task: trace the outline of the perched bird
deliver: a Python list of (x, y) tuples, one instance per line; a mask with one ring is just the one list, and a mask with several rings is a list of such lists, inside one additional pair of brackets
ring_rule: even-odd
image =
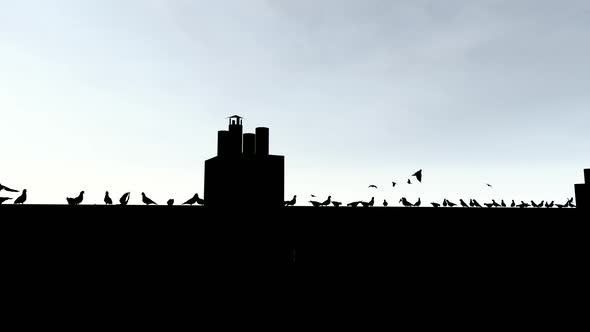
[(205, 203), (205, 201), (199, 197), (198, 193), (197, 192), (192, 198), (186, 201), (183, 205), (191, 205), (191, 206), (195, 204), (195, 203), (199, 205), (204, 205)]
[(448, 206), (447, 201), (447, 199), (444, 199), (443, 202), (443, 207), (447, 207)]
[(416, 203), (415, 202), (413, 206), (416, 207), (420, 207), (421, 203), (421, 199), (420, 197)]
[(399, 202), (405, 207), (411, 207), (414, 205), (408, 201), (407, 200), (405, 197), (402, 197)]
[(526, 208), (530, 206), (530, 205), (523, 202), (523, 203), (516, 205), (516, 207), (521, 208)]
[(356, 201), (354, 202), (348, 203), (347, 206), (350, 207), (356, 207), (362, 202), (360, 201)]
[(475, 205), (472, 198), (471, 200), (470, 198), (469, 206), (471, 207), (475, 207)]
[(331, 196), (328, 196), (327, 200), (326, 200), (323, 202), (322, 202), (321, 206), (328, 206), (331, 202)]
[(507, 206), (502, 198), (501, 203), (501, 207), (506, 208)]
[(105, 204), (107, 205), (111, 205), (113, 204), (112, 200), (109, 196), (109, 192), (107, 191), (106, 191), (104, 199)]
[(17, 190), (15, 190), (2, 185), (1, 183), (0, 186), (0, 191), (4, 190), (10, 192), (20, 192)]
[(484, 205), (488, 208), (492, 208), (494, 205), (491, 203), (484, 203)]
[(294, 206), (296, 203), (296, 197), (298, 196), (294, 195), (293, 199), (289, 201), (285, 201), (284, 204), (284, 206)]
[(420, 183), (422, 180), (422, 169), (418, 170), (420, 171), (415, 172), (412, 176), (416, 177), (416, 178)]
[(538, 207), (541, 208), (544, 206), (545, 201), (543, 200), (542, 200)]
[(388, 206), (388, 202), (384, 199), (383, 204), (384, 207), (387, 207)]
[(174, 203), (174, 199), (170, 199), (167, 201), (167, 205), (169, 206), (172, 206)]
[(374, 197), (372, 197), (372, 199), (368, 202), (361, 202), (361, 205), (364, 207), (372, 207), (374, 204)]
[(492, 199), (492, 203), (494, 207), (500, 207), (500, 203), (499, 205), (494, 199)]
[(79, 205), (83, 200), (84, 191), (81, 191), (77, 198), (73, 198), (67, 197), (66, 199), (69, 205)]
[(457, 204), (454, 203), (450, 201), (446, 200), (447, 204), (449, 207), (453, 207), (457, 205)]
[(147, 205), (153, 204), (156, 205), (158, 204), (156, 203), (145, 195), (146, 194), (142, 192), (142, 202)]
[(557, 208), (561, 208), (559, 209), (566, 207), (565, 205), (557, 204), (556, 203)]
[(375, 185), (369, 185), (368, 189), (369, 188), (373, 188), (377, 189), (378, 187)]
[(527, 208), (531, 206), (530, 205), (522, 201), (521, 202), (520, 206), (521, 204), (522, 206)]
[(437, 208), (441, 206), (439, 203), (433, 203), (435, 202), (431, 203), (431, 205), (435, 208)]
[(396, 182), (392, 182), (392, 187), (395, 187), (397, 183)]
[(480, 208), (482, 207), (478, 201), (474, 199), (473, 200), (474, 206)]
[[(460, 205), (465, 208), (466, 208), (470, 207), (465, 203), (463, 199), (460, 199)], [(472, 201), (469, 202), (472, 203)]]
[(553, 201), (550, 203), (546, 202), (545, 205), (546, 208), (552, 208), (554, 205), (554, 201)]
[(531, 203), (534, 208), (538, 208), (539, 206), (539, 205), (535, 203), (535, 202), (531, 200)]
[(14, 204), (24, 204), (26, 202), (27, 198), (27, 191), (25, 188), (22, 193), (14, 202)]
[(332, 200), (332, 204), (334, 207), (338, 207), (342, 205), (342, 204), (341, 202), (333, 201)]
[(515, 208), (516, 206), (516, 204), (514, 200), (512, 200), (511, 207), (511, 208)]
[(412, 183), (409, 178), (407, 181), (407, 184), (412, 184)]
[(126, 192), (119, 200), (121, 206), (122, 205), (124, 206), (128, 204), (130, 197), (130, 192)]
[(573, 197), (569, 199), (568, 199), (567, 203), (565, 205), (566, 207), (570, 207), (574, 208), (576, 207), (573, 203), (574, 198)]
[(309, 201), (314, 207), (318, 207), (322, 206), (322, 203), (315, 201)]
[(0, 205), (4, 203), (6, 201), (14, 199), (12, 198), (4, 197), (0, 197)]

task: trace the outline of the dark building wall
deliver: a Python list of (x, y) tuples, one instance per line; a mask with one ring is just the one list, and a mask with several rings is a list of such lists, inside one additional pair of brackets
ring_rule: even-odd
[(590, 210), (590, 185), (588, 184), (576, 184), (575, 186), (576, 204), (577, 208), (589, 208)]
[(590, 185), (590, 169), (585, 169), (584, 172), (585, 179), (585, 183), (588, 185)]
[(247, 133), (243, 134), (243, 154), (246, 155), (250, 155), (250, 156), (255, 154), (255, 147), (256, 135), (253, 133)]
[(262, 156), (270, 155), (269, 154), (269, 129), (265, 127), (259, 127), (255, 129), (256, 137), (256, 154)]
[(220, 156), (225, 156), (229, 154), (229, 132), (227, 131), (219, 131), (218, 134), (218, 144), (217, 155)]
[(234, 124), (230, 124), (229, 127), (229, 154), (234, 155), (240, 155), (242, 152), (242, 125)]

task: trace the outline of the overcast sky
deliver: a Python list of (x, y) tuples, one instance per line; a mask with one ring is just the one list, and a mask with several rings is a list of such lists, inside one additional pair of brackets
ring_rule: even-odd
[[(562, 201), (574, 195), (573, 184), (583, 181), (583, 168), (590, 166), (590, 2), (586, 0), (220, 0), (216, 1), (182, 0), (0, 0), (0, 184), (29, 190), (29, 203), (65, 203), (64, 197), (86, 190), (86, 204), (101, 203), (106, 189), (117, 199), (126, 191), (132, 191), (131, 203), (139, 203), (141, 191), (162, 204), (169, 198), (184, 200), (203, 189), (204, 161), (216, 154), (216, 131), (227, 128), (225, 117), (236, 113), (244, 116), (245, 132), (260, 126), (270, 127), (271, 153), (286, 156), (286, 199), (297, 193), (301, 203), (313, 194), (343, 201), (381, 199), (397, 202), (401, 196), (429, 201), (463, 197)], [(391, 188), (391, 180), (402, 183), (419, 168), (424, 169), (424, 184)], [(368, 190), (368, 184), (378, 184), (379, 190)]]

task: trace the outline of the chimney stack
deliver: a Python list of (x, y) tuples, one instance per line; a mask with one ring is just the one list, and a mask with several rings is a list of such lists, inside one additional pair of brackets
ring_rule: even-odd
[(265, 127), (257, 127), (255, 131), (256, 139), (256, 155), (263, 156), (268, 156), (269, 154), (269, 129)]
[(256, 135), (253, 133), (246, 133), (244, 134), (243, 135), (243, 154), (251, 156), (255, 154)]
[(227, 131), (218, 131), (218, 144), (217, 155), (220, 156), (226, 156), (228, 155), (229, 137), (229, 132)]

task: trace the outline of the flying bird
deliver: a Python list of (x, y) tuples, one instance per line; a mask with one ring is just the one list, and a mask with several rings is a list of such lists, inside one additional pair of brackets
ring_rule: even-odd
[(294, 206), (296, 203), (296, 197), (298, 196), (294, 195), (293, 199), (289, 201), (284, 201), (284, 206)]
[(316, 196), (312, 194), (311, 197), (317, 198), (316, 197)]
[(14, 202), (14, 204), (24, 204), (26, 202), (27, 198), (27, 191), (25, 188), (22, 193)]
[(106, 191), (104, 199), (105, 204), (107, 205), (111, 205), (113, 204), (112, 200), (109, 196), (109, 192), (107, 191)]
[(407, 184), (412, 184), (412, 183), (409, 178), (407, 181)]
[(1, 183), (0, 186), (0, 191), (4, 190), (10, 192), (20, 192), (17, 190), (15, 190), (2, 185)]
[(374, 188), (376, 189), (379, 188), (375, 185), (369, 185), (369, 188)]
[(83, 200), (84, 191), (81, 191), (77, 198), (73, 198), (67, 197), (66, 199), (69, 205), (79, 205)]
[(420, 171), (415, 172), (412, 176), (416, 177), (416, 178), (420, 183), (422, 180), (422, 169), (418, 170)]
[(486, 182), (486, 186), (490, 187), (491, 189), (492, 187), (492, 185), (491, 185), (487, 183)]
[(198, 193), (197, 192), (192, 198), (186, 201), (183, 205), (191, 205), (191, 206), (195, 204), (195, 203), (199, 205), (204, 205), (205, 203), (205, 201), (199, 197)]
[(169, 206), (172, 206), (174, 203), (174, 199), (170, 199), (167, 201), (167, 205)]
[(6, 201), (14, 199), (12, 198), (4, 197), (0, 197), (0, 205), (4, 203)]
[(124, 206), (128, 204), (130, 197), (130, 192), (126, 192), (119, 200), (121, 206), (122, 205)]
[(395, 187), (397, 183), (396, 182), (392, 182), (392, 187)]
[(152, 205), (157, 205), (157, 203), (156, 203), (145, 195), (146, 194), (142, 192), (142, 202), (147, 205), (149, 205), (154, 204)]

